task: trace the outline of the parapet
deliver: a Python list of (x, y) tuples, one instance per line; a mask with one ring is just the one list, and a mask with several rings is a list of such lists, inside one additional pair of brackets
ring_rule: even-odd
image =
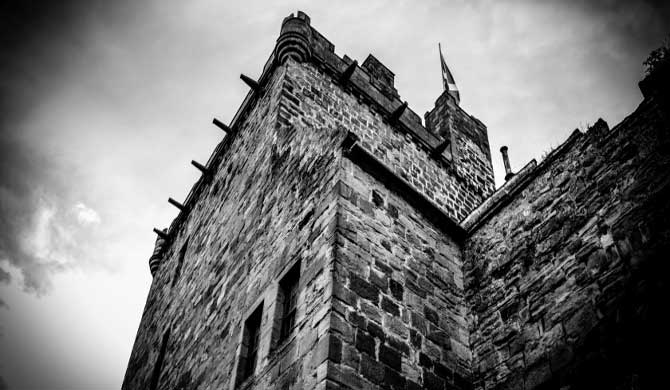
[[(311, 62), (330, 75), (344, 88), (357, 95), (365, 103), (371, 106), (374, 110), (390, 117), (394, 113), (399, 114), (394, 124), (399, 130), (407, 134), (428, 152), (432, 152), (442, 144), (444, 140), (428, 131), (421, 123), (420, 116), (407, 107), (400, 112), (396, 111), (404, 105), (394, 85), (394, 73), (373, 55), (369, 55), (361, 66), (346, 55), (341, 58), (334, 53), (335, 46), (310, 25), (310, 17), (299, 11), (296, 15), (292, 14), (284, 19), (278, 40), (272, 56), (259, 79), (259, 84), (267, 79), (277, 65), (283, 64), (290, 59), (300, 62)], [(448, 159), (443, 156), (436, 156), (448, 164)]]
[(399, 95), (394, 85), (394, 73), (392, 72), (375, 57), (370, 53), (364, 62), (363, 61), (362, 67), (370, 76), (371, 83), (381, 90), (384, 95), (390, 99), (399, 98)]
[[(414, 143), (439, 165), (455, 176), (456, 180), (464, 184), (472, 203), (476, 203), (478, 198), (487, 197), (493, 190), (493, 182), (486, 128), (480, 121), (469, 115), (456, 104), (447, 102), (444, 93), (436, 103), (436, 107), (427, 118), (427, 127), (422, 124), (421, 117), (402, 101), (394, 84), (394, 73), (373, 55), (369, 55), (361, 66), (348, 56), (340, 57), (336, 54), (334, 45), (312, 26), (310, 17), (299, 11), (283, 20), (275, 47), (267, 61), (257, 81), (246, 77), (242, 78), (252, 87), (227, 128), (231, 134), (218, 145), (204, 167), (216, 167), (244, 120), (265, 88), (276, 68), (290, 61), (312, 64), (322, 72), (332, 78), (333, 83), (354, 96), (374, 112), (380, 114), (385, 122), (404, 135), (406, 140)], [(177, 235), (189, 212), (193, 207), (208, 184), (210, 175), (203, 174), (188, 194), (177, 216), (164, 234), (165, 241), (169, 242)], [(449, 128), (455, 131), (442, 131), (439, 123), (446, 123), (444, 118), (451, 120)], [(166, 250), (167, 245), (157, 246), (153, 258)], [(463, 150), (458, 159), (453, 151), (462, 146)], [(485, 153), (476, 152), (477, 146)]]

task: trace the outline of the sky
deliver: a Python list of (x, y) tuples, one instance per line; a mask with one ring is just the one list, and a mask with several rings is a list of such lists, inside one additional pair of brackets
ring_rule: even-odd
[(559, 146), (575, 128), (584, 129), (602, 116), (612, 127), (635, 109), (642, 99), (636, 83), (644, 77), (642, 62), (669, 35), (670, 6), (660, 1), (419, 1), (212, 1), (79, 1), (48, 2), (10, 0), (0, 6), (0, 316), (0, 389), (119, 389), (151, 282), (148, 263), (155, 238), (152, 227), (166, 227), (178, 212), (167, 201), (167, 197), (183, 200), (200, 173), (188, 164), (192, 158), (204, 163), (224, 134), (211, 124), (213, 116), (229, 122), (248, 89), (239, 79), (240, 72), (257, 77), (272, 50), (283, 18), (298, 9), (308, 13), (315, 28), (335, 44), (335, 52), (362, 61), (370, 52), (395, 73), (398, 92), (419, 115), (431, 109), (442, 88), (437, 43), (441, 42), (446, 60), (460, 90), (462, 108), (487, 124), (497, 185), (502, 185), (504, 172), (498, 149), (507, 144), (513, 170)]

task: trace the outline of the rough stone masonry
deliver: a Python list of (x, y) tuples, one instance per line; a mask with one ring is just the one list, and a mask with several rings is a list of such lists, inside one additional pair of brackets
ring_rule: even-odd
[(487, 130), (480, 121), (463, 111), (447, 92), (441, 95), (423, 121), (399, 97), (392, 72), (371, 55), (362, 63), (335, 55), (333, 45), (311, 26), (309, 17), (300, 12), (283, 20), (277, 44), (258, 81), (244, 77), (251, 89), (226, 131), (229, 135), (218, 145), (169, 229), (160, 231), (151, 263), (153, 279), (122, 389), (632, 389), (660, 388), (667, 365), (668, 254), (670, 250), (670, 146), (667, 66), (658, 69), (639, 84), (645, 98), (634, 113), (612, 129), (601, 119), (585, 133), (577, 131), (538, 164), (533, 160), (495, 192)]

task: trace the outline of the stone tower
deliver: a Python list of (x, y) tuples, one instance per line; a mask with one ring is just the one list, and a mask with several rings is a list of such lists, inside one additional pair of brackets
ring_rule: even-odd
[[(463, 110), (446, 91), (422, 120), (399, 96), (392, 71), (371, 55), (362, 63), (335, 55), (333, 45), (311, 26), (309, 16), (299, 12), (284, 19), (276, 45), (258, 80), (242, 77), (251, 88), (230, 125), (215, 122), (228, 133), (205, 165), (195, 164), (203, 173), (187, 197), (171, 227), (160, 234), (150, 261), (153, 281), (122, 388), (126, 389), (459, 389), (503, 387), (510, 383), (527, 389), (574, 380), (558, 371), (574, 360), (573, 349), (563, 366), (541, 366), (539, 373), (523, 360), (542, 342), (536, 361), (549, 363), (553, 344), (569, 331), (563, 323), (597, 320), (596, 312), (581, 313), (579, 296), (567, 297), (574, 310), (537, 322), (538, 316), (556, 312), (548, 300), (542, 308), (527, 300), (538, 279), (552, 286), (541, 291), (542, 298), (576, 288), (566, 273), (572, 263), (598, 252), (598, 247), (562, 262), (551, 257), (535, 263), (537, 253), (558, 253), (566, 241), (576, 253), (588, 245), (577, 234), (608, 243), (598, 263), (601, 268), (620, 257), (625, 236), (612, 233), (615, 224), (588, 220), (598, 210), (587, 210), (568, 232), (560, 229), (569, 210), (559, 207), (574, 177), (566, 173), (547, 179), (576, 143), (586, 151), (596, 135), (575, 134), (544, 165), (531, 163), (494, 194), (494, 181), (486, 126)], [(634, 253), (635, 245), (629, 241), (626, 253)], [(539, 233), (548, 244), (536, 242)]]

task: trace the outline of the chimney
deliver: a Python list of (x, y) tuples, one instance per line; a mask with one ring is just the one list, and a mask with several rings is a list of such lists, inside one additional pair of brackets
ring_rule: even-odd
[(508, 155), (508, 148), (507, 146), (503, 146), (499, 149), (502, 154), (506, 175), (505, 176), (505, 180), (507, 181), (513, 177), (514, 175), (511, 168)]

